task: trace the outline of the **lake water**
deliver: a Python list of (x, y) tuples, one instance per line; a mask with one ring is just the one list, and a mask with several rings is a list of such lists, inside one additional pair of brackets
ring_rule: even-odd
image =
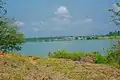
[(24, 55), (32, 55), (36, 56), (47, 57), (48, 53), (51, 52), (61, 50), (65, 50), (71, 52), (101, 52), (99, 53), (104, 54), (104, 52), (103, 48), (104, 48), (106, 49), (111, 47), (115, 41), (116, 40), (76, 40), (72, 41), (63, 41), (47, 42), (32, 42), (26, 43), (22, 46), (22, 50), (18, 53), (20, 53)]

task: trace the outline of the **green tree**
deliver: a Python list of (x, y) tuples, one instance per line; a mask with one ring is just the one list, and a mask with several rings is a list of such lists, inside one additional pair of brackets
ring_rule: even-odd
[(20, 50), (21, 50), (20, 44), (21, 45), (23, 42), (24, 44), (24, 35), (20, 32), (19, 31), (18, 27), (16, 26), (11, 25), (7, 23), (3, 24), (0, 26), (0, 50), (6, 52), (13, 51), (18, 50), (16, 51)]
[(113, 9), (109, 9), (109, 11), (110, 11), (114, 14), (110, 17), (112, 17), (112, 21), (117, 25), (120, 25), (120, 12), (119, 7), (120, 9), (120, 3), (114, 3), (114, 7), (115, 6), (117, 7)]
[[(116, 10), (115, 8), (113, 9), (109, 9), (109, 11), (111, 11), (113, 13), (112, 20), (115, 24), (119, 26), (120, 24), (120, 3), (119, 2), (114, 4), (116, 6)], [(118, 62), (120, 66), (120, 41), (119, 39), (115, 45), (114, 49), (113, 49), (115, 53), (114, 56), (115, 56), (114, 59), (118, 61), (116, 62)], [(115, 33), (116, 33), (116, 32), (115, 31)], [(112, 56), (113, 58), (113, 55)]]
[(21, 50), (21, 44), (24, 43), (24, 36), (19, 30), (18, 26), (17, 25), (13, 25), (14, 22), (11, 20), (7, 20), (9, 19), (5, 18), (5, 14), (8, 12), (4, 9), (3, 5), (4, 7), (5, 2), (4, 1), (6, 0), (0, 0), (0, 51), (7, 52), (14, 51), (18, 50), (17, 51)]

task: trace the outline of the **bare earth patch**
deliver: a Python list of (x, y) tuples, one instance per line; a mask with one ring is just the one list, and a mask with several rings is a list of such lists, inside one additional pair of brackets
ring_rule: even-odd
[(42, 58), (31, 56), (23, 56), (16, 54), (8, 54), (0, 56), (0, 80), (120, 80), (120, 69), (110, 66), (101, 64), (87, 63), (81, 63), (69, 60), (63, 59), (44, 58)]

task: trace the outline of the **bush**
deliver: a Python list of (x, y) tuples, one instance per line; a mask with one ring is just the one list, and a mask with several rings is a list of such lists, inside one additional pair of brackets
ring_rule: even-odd
[(119, 64), (120, 66), (120, 40), (118, 41), (117, 42), (115, 48), (115, 58)]
[(58, 51), (50, 53), (49, 54), (48, 56), (51, 58), (57, 58), (70, 59), (74, 61), (78, 61), (89, 62), (100, 64), (108, 64), (116, 67), (120, 67), (120, 57), (119, 53), (120, 55), (119, 49), (120, 51), (120, 42), (115, 45), (117, 46), (111, 49), (107, 50), (107, 54), (108, 55), (104, 56), (97, 52), (93, 52), (86, 54), (82, 52), (69, 53), (69, 52), (62, 50), (63, 51)]
[(119, 67), (120, 67), (120, 41), (117, 41), (116, 43), (111, 49), (107, 50), (107, 58), (106, 56), (107, 60), (107, 63), (114, 66)]
[(13, 51), (17, 51), (21, 50), (22, 47), (21, 46), (24, 42), (24, 34), (20, 32), (18, 26), (14, 25), (11, 23), (10, 24), (8, 20), (3, 21), (5, 22), (0, 21), (0, 51), (7, 52)]
[(70, 57), (71, 60), (76, 61), (80, 60), (80, 58), (84, 56), (84, 53), (80, 52), (75, 52), (77, 53), (72, 53)]
[(97, 64), (104, 63), (102, 64), (107, 63), (107, 58), (106, 57), (101, 55), (102, 54), (96, 54), (95, 57), (95, 63), (99, 63)]
[(116, 56), (114, 51), (109, 51), (107, 57), (107, 63), (112, 63), (116, 61)]
[(63, 50), (61, 51), (60, 51), (49, 53), (48, 57), (49, 56), (51, 58), (69, 58), (70, 56), (70, 54), (67, 54), (69, 53)]
[(51, 58), (59, 58), (70, 59), (75, 61), (78, 60), (83, 56), (84, 56), (84, 53), (80, 52), (72, 53), (70, 53), (66, 51), (62, 50), (63, 51), (59, 51), (50, 53), (49, 54), (48, 56)]

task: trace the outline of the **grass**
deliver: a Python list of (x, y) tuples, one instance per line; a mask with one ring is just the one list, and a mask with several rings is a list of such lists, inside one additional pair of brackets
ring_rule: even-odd
[(70, 59), (74, 61), (79, 60), (83, 55), (84, 57), (84, 53), (82, 52), (77, 52), (73, 54), (73, 53), (68, 52), (64, 50), (61, 51), (53, 52), (49, 54), (49, 57), (52, 58), (57, 58)]
[(77, 52), (73, 53), (62, 50), (64, 51), (61, 51), (53, 52), (49, 54), (49, 58), (41, 58), (37, 56), (23, 56), (19, 54), (13, 53), (5, 54), (1, 54), (0, 52), (0, 80), (120, 80), (120, 59), (119, 47), (120, 47), (117, 42), (117, 45), (114, 50), (108, 50), (107, 53), (109, 53), (105, 56), (104, 56), (97, 52), (85, 53), (81, 52)]
[[(120, 69), (119, 69), (115, 67), (110, 66), (103, 64), (87, 63), (88, 62), (80, 63), (78, 62), (80, 61), (74, 61), (70, 59), (66, 59), (60, 58), (62, 59), (52, 58), (39, 58), (35, 56), (24, 56), (16, 54), (6, 54), (2, 56), (0, 56), (0, 80), (115, 80), (120, 80)], [(93, 56), (93, 53), (89, 54), (86, 54), (86, 56)]]
[(95, 52), (87, 53), (87, 54), (82, 52), (72, 53), (65, 51), (59, 51), (50, 53), (49, 56), (51, 58), (65, 59), (69, 59), (75, 61), (79, 61), (80, 63), (84, 63), (88, 62), (89, 63), (104, 64), (110, 65), (120, 68), (120, 58), (119, 51), (116, 52), (112, 50), (110, 50), (108, 51), (106, 56), (104, 56), (99, 53)]

